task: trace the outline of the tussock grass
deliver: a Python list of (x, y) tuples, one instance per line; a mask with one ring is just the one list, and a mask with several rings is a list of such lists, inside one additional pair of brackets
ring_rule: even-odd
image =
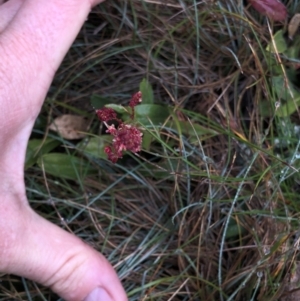
[[(115, 267), (131, 300), (278, 300), (286, 291), (286, 286), (298, 260), (299, 179), (298, 170), (299, 143), (293, 127), (299, 123), (299, 115), (295, 114), (290, 118), (277, 117), (275, 104), (277, 100), (270, 78), (274, 75), (269, 63), (274, 54), (264, 51), (275, 31), (283, 26), (269, 24), (248, 6), (238, 1), (212, 1), (200, 2), (184, 0), (150, 1), (131, 0), (127, 1), (108, 1), (93, 11), (58, 72), (49, 93), (49, 97), (40, 116), (40, 123), (72, 110), (91, 112), (90, 98), (92, 94), (99, 94), (115, 103), (126, 104), (132, 93), (136, 92), (142, 79), (147, 78), (153, 87), (156, 102), (171, 105), (179, 118), (215, 131), (214, 136), (196, 134), (193, 141), (181, 133), (183, 129), (173, 132), (167, 126), (147, 128), (156, 140), (149, 151), (126, 159), (115, 165), (90, 157), (90, 164), (98, 169), (97, 175), (85, 177), (79, 174), (78, 181), (59, 179), (45, 174), (36, 165), (27, 171), (27, 192), (32, 206), (43, 216), (77, 235), (103, 253)], [(29, 281), (9, 276), (3, 276), (1, 299), (56, 300), (53, 294)], [(43, 128), (38, 122), (33, 135), (44, 135)], [(99, 125), (96, 120), (91, 129), (94, 134), (100, 134)], [(299, 3), (291, 0), (288, 4), (292, 14)], [(266, 102), (267, 118), (260, 110), (262, 101)], [(77, 149), (75, 144), (63, 142), (71, 149)]]

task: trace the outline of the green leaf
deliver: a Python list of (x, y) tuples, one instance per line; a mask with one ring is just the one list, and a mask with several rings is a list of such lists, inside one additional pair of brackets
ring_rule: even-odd
[[(280, 30), (276, 32), (273, 38), (274, 40), (275, 41), (271, 40), (266, 48), (266, 50), (271, 52), (282, 53), (287, 50), (287, 44), (284, 37), (283, 32), (283, 30)], [(274, 43), (276, 47), (274, 47), (273, 43)]]
[(31, 139), (28, 143), (26, 154), (25, 163), (25, 170), (27, 169), (36, 163), (39, 157), (43, 155), (48, 153), (59, 145), (61, 144), (61, 142), (57, 140), (50, 138), (46, 138), (45, 140), (43, 139)]
[(275, 115), (279, 117), (285, 117), (289, 116), (296, 111), (298, 106), (300, 103), (300, 91), (296, 90), (292, 83), (289, 81), (286, 82), (285, 78), (282, 76), (277, 76), (272, 78), (272, 85), (278, 98), (282, 100), (281, 106), (276, 110)]
[(272, 85), (278, 98), (283, 99), (281, 100), (289, 101), (294, 99), (300, 97), (300, 93), (295, 89), (292, 83), (288, 80), (286, 81), (284, 77), (282, 76), (274, 76), (276, 77), (272, 77)]
[(274, 106), (272, 106), (269, 100), (263, 100), (258, 103), (259, 112), (262, 117), (269, 117), (274, 115)]
[(269, 54), (266, 61), (268, 65), (268, 69), (273, 76), (274, 76), (282, 74), (282, 67), (278, 62), (273, 54), (269, 53)]
[(100, 96), (102, 95), (93, 94), (91, 97), (90, 102), (91, 100), (91, 105), (96, 109), (100, 109), (104, 107), (104, 106), (113, 102), (112, 100), (106, 97)]
[(77, 180), (84, 179), (88, 175), (95, 173), (95, 169), (91, 167), (88, 161), (84, 160), (84, 159), (73, 156), (67, 154), (57, 153), (49, 153), (51, 154), (46, 154), (40, 157), (37, 162), (40, 168), (44, 170), (48, 174), (61, 178), (72, 180)]
[(294, 45), (289, 47), (285, 53), (286, 57), (290, 59), (299, 60), (299, 57), (300, 45), (298, 44), (300, 41), (298, 38), (297, 41), (298, 39), (298, 43)]
[(129, 112), (127, 109), (127, 108), (121, 105), (114, 104), (110, 103), (111, 104), (106, 104), (105, 107), (113, 109), (114, 111), (120, 114), (130, 114), (131, 112), (131, 108)]
[(281, 117), (287, 117), (294, 113), (297, 109), (300, 104), (300, 97), (296, 97), (298, 98), (288, 100), (285, 104), (281, 104), (281, 106), (277, 109), (276, 114), (276, 116)]
[(170, 111), (168, 107), (166, 106), (159, 105), (155, 104), (141, 104), (135, 107), (135, 121), (140, 123), (143, 125), (160, 125), (165, 122), (165, 121), (170, 115)]
[(142, 93), (142, 103), (145, 104), (153, 104), (154, 102), (154, 96), (152, 87), (150, 83), (145, 79), (144, 78), (140, 84), (139, 88)]
[(153, 137), (149, 132), (143, 132), (142, 143), (142, 149), (149, 151), (150, 149), (151, 144)]
[(247, 232), (245, 228), (243, 227), (242, 227), (236, 223), (232, 224), (230, 224), (227, 229), (226, 234), (226, 239), (235, 238), (236, 238), (241, 235), (245, 235)]
[(108, 135), (103, 135), (101, 136), (93, 137), (88, 140), (87, 142), (85, 141), (80, 142), (77, 146), (77, 149), (85, 153), (94, 157), (99, 158), (106, 159), (107, 155), (104, 151), (104, 147), (108, 145), (112, 142), (112, 136)]

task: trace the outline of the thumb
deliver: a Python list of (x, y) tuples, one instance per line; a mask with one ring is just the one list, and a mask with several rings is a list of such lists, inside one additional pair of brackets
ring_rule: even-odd
[(66, 300), (71, 301), (126, 301), (127, 298), (116, 273), (106, 259), (100, 254), (79, 239), (44, 219), (38, 215), (28, 207), (26, 207), (27, 214), (22, 213), (22, 222), (18, 221), (18, 225), (23, 224), (23, 231), (21, 235), (17, 228), (16, 233), (11, 233), (11, 227), (9, 236), (12, 237), (10, 247), (5, 250), (0, 255), (4, 255), (7, 263), (3, 272), (19, 275), (33, 280), (51, 288), (56, 293)]

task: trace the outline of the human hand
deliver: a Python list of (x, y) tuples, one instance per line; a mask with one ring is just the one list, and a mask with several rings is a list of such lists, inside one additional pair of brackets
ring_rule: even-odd
[(6, 2), (0, 0), (0, 141), (1, 148), (0, 162), (0, 272), (14, 274), (29, 278), (49, 287), (66, 300), (75, 301), (80, 300), (123, 301), (127, 300), (125, 293), (114, 270), (104, 257), (76, 237), (68, 233), (39, 216), (29, 207), (25, 192), (24, 177), (24, 161), (27, 143), (35, 120), (39, 112), (54, 75), (64, 56), (71, 45), (87, 16), (92, 6), (102, 2), (98, 0), (10, 0)]

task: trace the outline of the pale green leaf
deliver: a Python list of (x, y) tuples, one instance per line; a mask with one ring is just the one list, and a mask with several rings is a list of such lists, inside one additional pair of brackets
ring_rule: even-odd
[(105, 159), (107, 158), (107, 154), (104, 151), (105, 146), (110, 145), (113, 137), (110, 135), (100, 135), (102, 136), (92, 137), (87, 140), (88, 141), (84, 141), (80, 142), (77, 146), (77, 149), (81, 151), (85, 154), (93, 156), (93, 157)]
[[(266, 48), (266, 50), (271, 52), (278, 53), (282, 53), (287, 50), (287, 44), (284, 37), (283, 32), (283, 30), (278, 30), (273, 37), (273, 40), (271, 40)], [(275, 48), (274, 46), (275, 43)]]
[(82, 180), (88, 175), (95, 173), (95, 169), (91, 167), (90, 163), (82, 158), (80, 158), (66, 154), (60, 153), (49, 153), (51, 154), (46, 154), (40, 157), (37, 162), (41, 169), (43, 169), (46, 173), (56, 177), (61, 178), (73, 180)]
[(43, 155), (48, 153), (59, 145), (61, 144), (61, 142), (57, 140), (51, 138), (48, 138), (44, 139), (32, 139), (28, 142), (25, 161), (25, 170), (35, 164), (39, 157)]
[(151, 84), (145, 79), (143, 79), (141, 83), (139, 88), (142, 93), (142, 103), (145, 104), (153, 104), (154, 102), (153, 90)]

